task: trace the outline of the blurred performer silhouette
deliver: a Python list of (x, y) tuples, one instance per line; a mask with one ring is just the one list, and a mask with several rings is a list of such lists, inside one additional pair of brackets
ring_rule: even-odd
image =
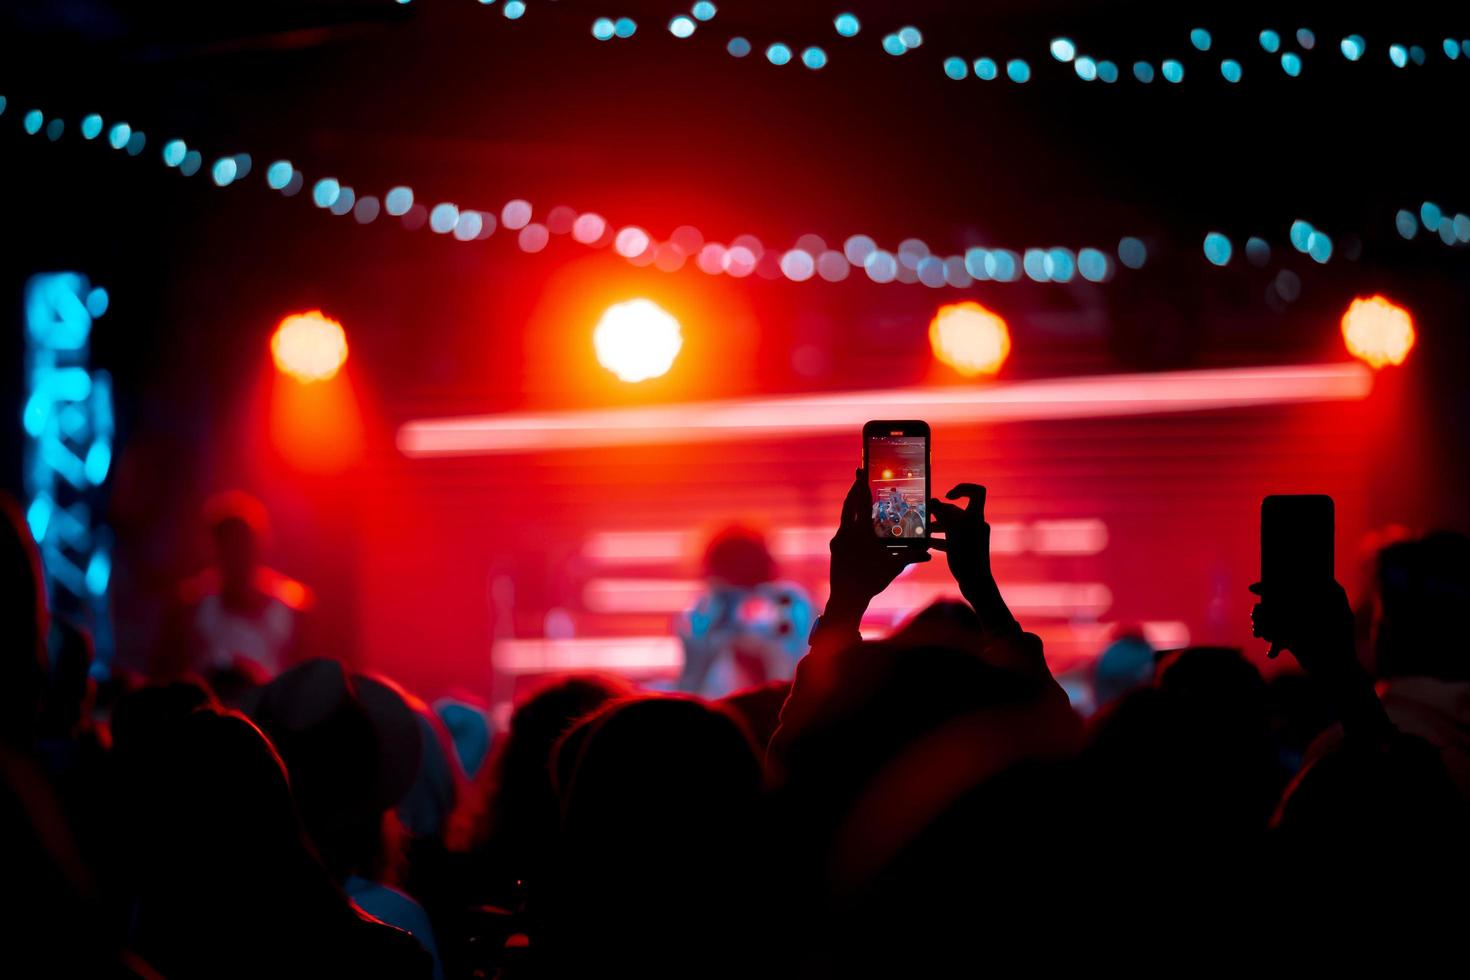
[(301, 658), (302, 637), (312, 597), (306, 586), (264, 565), (261, 555), (270, 535), (269, 519), (261, 502), (241, 491), (228, 491), (209, 499), (203, 513), (213, 553), (213, 564), (181, 584), (165, 672), (189, 671), (201, 675), (227, 700), (232, 690), (264, 683)]
[(793, 583), (777, 581), (778, 570), (762, 535), (748, 528), (733, 526), (716, 533), (705, 551), (704, 566), (709, 588), (681, 619), (678, 629), (686, 657), (678, 684), (679, 690), (715, 699), (738, 689), (793, 676), (796, 662), (804, 653), (813, 617), (812, 603), (804, 590)]

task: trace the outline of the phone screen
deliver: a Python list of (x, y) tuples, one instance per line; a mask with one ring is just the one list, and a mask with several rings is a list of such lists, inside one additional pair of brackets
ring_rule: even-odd
[(1317, 587), (1334, 580), (1334, 510), (1332, 497), (1322, 495), (1273, 495), (1263, 499), (1261, 511), (1261, 540), (1262, 582), (1280, 588)]
[(865, 436), (865, 453), (869, 486), (872, 500), (872, 519), (875, 535), (898, 544), (927, 538), (927, 502), (929, 491), (928, 466), (928, 436), (895, 424), (887, 429), (867, 430)]

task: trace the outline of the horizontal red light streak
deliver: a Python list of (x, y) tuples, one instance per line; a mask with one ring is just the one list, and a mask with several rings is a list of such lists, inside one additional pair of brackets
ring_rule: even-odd
[(932, 424), (1111, 417), (1282, 404), (1363, 399), (1372, 390), (1372, 373), (1362, 364), (1353, 362), (1081, 377), (993, 384), (977, 387), (887, 389), (778, 398), (761, 398), (617, 409), (473, 416), (408, 421), (398, 429), (397, 446), (407, 457), (453, 457), (603, 447), (736, 440), (768, 434), (807, 435), (851, 429), (876, 416), (924, 418)]

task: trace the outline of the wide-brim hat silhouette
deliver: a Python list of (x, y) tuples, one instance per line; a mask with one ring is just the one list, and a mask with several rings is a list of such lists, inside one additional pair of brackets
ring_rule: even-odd
[(413, 710), (394, 686), (363, 674), (349, 674), (339, 662), (316, 658), (291, 668), (248, 695), (243, 708), (273, 740), (285, 761), (302, 806), (342, 810), (370, 809), (376, 812), (392, 808), (404, 798), (416, 778), (422, 752), (420, 727)]

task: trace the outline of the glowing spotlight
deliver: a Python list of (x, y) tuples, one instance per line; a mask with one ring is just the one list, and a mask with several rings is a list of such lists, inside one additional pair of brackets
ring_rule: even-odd
[(674, 317), (649, 300), (636, 299), (610, 306), (600, 319), (593, 332), (593, 344), (599, 363), (625, 382), (635, 383), (661, 376), (669, 371), (683, 344), (680, 324)]
[(1005, 320), (973, 300), (942, 306), (931, 321), (929, 332), (931, 347), (936, 358), (967, 378), (981, 374), (995, 375), (1010, 354), (1011, 341)]
[(1412, 318), (1408, 311), (1380, 295), (1375, 295), (1369, 298), (1356, 298), (1341, 319), (1341, 329), (1348, 351), (1376, 370), (1388, 364), (1401, 365), (1416, 341)]
[(304, 383), (327, 380), (335, 376), (347, 359), (348, 349), (343, 328), (340, 323), (327, 317), (320, 310), (286, 316), (282, 319), (271, 339), (271, 350), (274, 363), (279, 370)]

